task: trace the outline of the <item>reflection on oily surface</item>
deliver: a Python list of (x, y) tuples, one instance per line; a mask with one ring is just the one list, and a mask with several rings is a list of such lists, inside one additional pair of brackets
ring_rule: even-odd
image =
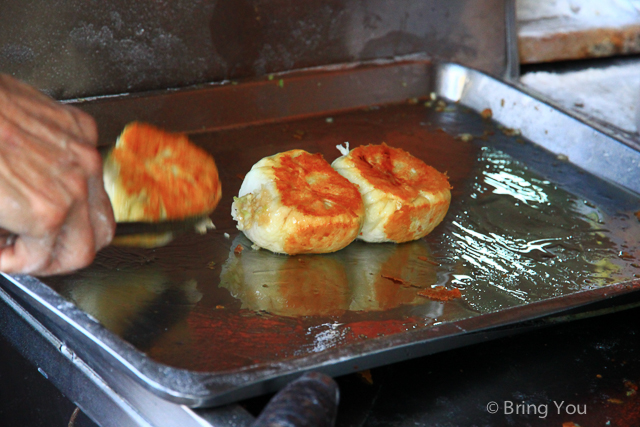
[[(358, 241), (353, 243), (345, 249), (343, 254), (352, 288), (352, 297), (350, 310), (357, 311), (370, 311), (387, 310), (406, 305), (414, 305), (425, 304), (429, 301), (417, 294), (420, 289), (428, 288), (435, 284), (437, 279), (436, 272), (437, 263), (433, 260), (427, 243), (423, 239), (401, 244), (388, 243), (372, 244)], [(442, 306), (437, 304), (440, 310)], [(432, 313), (434, 317), (438, 313)]]
[[(137, 257), (116, 247), (109, 247), (99, 254), (94, 265), (65, 278), (62, 283), (56, 283), (56, 278), (51, 278), (53, 286), (65, 297), (96, 319), (106, 328), (142, 349), (146, 349), (177, 325), (188, 312), (188, 308), (199, 302), (203, 295), (197, 288), (197, 282), (193, 278), (178, 282), (152, 258)], [(116, 260), (122, 260), (114, 269), (112, 263)], [(166, 299), (172, 299), (171, 305), (166, 303)]]
[(209, 216), (198, 215), (175, 220), (160, 221), (152, 222), (120, 222), (117, 224), (116, 235), (111, 243), (112, 246), (120, 247), (143, 248), (150, 249), (163, 247), (174, 241), (177, 237), (194, 232), (203, 236), (208, 232), (216, 228)]
[[(636, 237), (640, 229), (637, 223), (623, 225), (628, 197), (615, 188), (591, 189), (592, 192), (605, 191), (609, 202), (617, 200), (613, 208), (605, 205), (601, 207), (565, 190), (552, 181), (542, 178), (521, 162), (502, 151), (489, 147), (483, 147), (479, 154), (477, 172), (467, 186), (466, 197), (456, 199), (447, 222), (444, 226), (444, 240), (434, 245), (453, 267), (452, 284), (465, 288), (467, 304), (479, 312), (490, 312), (505, 306), (518, 305), (626, 280), (640, 271), (632, 254), (640, 254)], [(626, 248), (630, 255), (622, 257), (620, 248)], [(632, 198), (629, 207), (637, 206)]]
[(150, 233), (119, 236), (115, 236), (111, 244), (114, 246), (129, 247), (154, 248), (164, 246), (170, 243), (175, 238), (174, 233), (169, 231), (162, 233)]
[(125, 335), (127, 331), (135, 321), (137, 316), (171, 285), (161, 272), (151, 267), (144, 267), (138, 270), (118, 275), (117, 278), (109, 274), (100, 275), (97, 271), (92, 272), (90, 282), (84, 284), (81, 280), (69, 282), (62, 290), (63, 294), (76, 304), (80, 308), (97, 319), (107, 328), (119, 335)]
[(251, 249), (251, 242), (241, 234), (231, 244), (232, 249), (221, 273), (220, 287), (228, 289), (231, 295), (242, 302), (242, 308), (284, 316), (338, 316), (348, 311), (362, 312), (387, 310), (406, 305), (426, 304), (427, 300), (417, 294), (419, 289), (429, 287), (436, 282), (436, 271), (426, 243), (422, 240), (401, 244), (372, 244), (361, 242), (354, 242), (346, 248), (333, 254), (290, 256), (274, 254), (268, 251)]
[[(332, 257), (318, 255), (296, 256), (278, 255), (268, 251), (251, 249), (251, 242), (240, 233), (232, 244), (232, 249), (221, 273), (220, 287), (228, 289), (231, 294), (242, 301), (242, 308), (285, 316), (317, 316), (338, 315), (349, 308), (350, 296), (349, 285), (345, 269), (341, 262)], [(238, 246), (244, 248), (240, 253)]]

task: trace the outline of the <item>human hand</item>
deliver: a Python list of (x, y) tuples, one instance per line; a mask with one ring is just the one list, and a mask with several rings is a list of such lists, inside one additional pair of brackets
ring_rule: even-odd
[(96, 148), (97, 130), (94, 120), (88, 115), (73, 107), (58, 103), (31, 87), (9, 76), (0, 74), (0, 227), (16, 235), (13, 244), (0, 250), (0, 272), (40, 275), (60, 274), (84, 267), (92, 261), (97, 251), (109, 244), (114, 235), (115, 225), (112, 209), (103, 185), (102, 160)]

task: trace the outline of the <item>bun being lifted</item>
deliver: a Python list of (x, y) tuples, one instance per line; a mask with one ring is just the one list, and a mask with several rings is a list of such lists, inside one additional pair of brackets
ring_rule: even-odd
[(166, 132), (151, 125), (135, 122), (126, 126), (105, 162), (104, 171), (105, 187), (113, 206), (116, 222), (132, 221), (155, 222), (165, 220), (177, 220), (189, 217), (207, 215), (215, 209), (221, 197), (221, 186), (216, 165), (213, 158), (207, 152), (191, 143), (186, 135)]

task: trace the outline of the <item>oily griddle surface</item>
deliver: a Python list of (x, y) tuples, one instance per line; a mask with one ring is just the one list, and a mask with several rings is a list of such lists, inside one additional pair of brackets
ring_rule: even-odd
[[(500, 311), (629, 280), (638, 274), (640, 223), (634, 214), (640, 207), (637, 197), (584, 173), (518, 137), (517, 133), (454, 104), (414, 102), (369, 108), (328, 117), (304, 118), (263, 125), (191, 134), (192, 140), (215, 156), (223, 187), (223, 198), (211, 217), (217, 229), (205, 235), (182, 233), (165, 246), (153, 249), (110, 246), (101, 252), (92, 266), (73, 275), (49, 278), (44, 281), (154, 361), (173, 367), (202, 372), (233, 372), (246, 368), (283, 362), (342, 347), (346, 353), (364, 342)], [(449, 176), (452, 187), (452, 205), (443, 223), (424, 239), (402, 245), (354, 243), (336, 254), (287, 256), (252, 250), (251, 243), (236, 229), (230, 213), (233, 196), (237, 195), (244, 175), (260, 158), (295, 148), (321, 153), (330, 162), (340, 155), (335, 146), (346, 141), (353, 147), (370, 143), (401, 147)], [(461, 288), (463, 298), (443, 303), (420, 297), (416, 292), (434, 285)]]

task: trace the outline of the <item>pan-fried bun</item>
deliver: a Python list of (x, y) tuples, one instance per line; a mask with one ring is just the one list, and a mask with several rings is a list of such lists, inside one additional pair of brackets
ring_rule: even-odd
[(303, 150), (292, 150), (264, 158), (255, 164), (246, 176), (239, 193), (232, 206), (232, 216), (238, 223), (237, 227), (255, 244), (272, 252), (289, 254), (310, 253), (329, 253), (343, 248), (357, 237), (364, 219), (364, 206), (357, 187), (333, 170), (320, 154), (313, 155)]
[(364, 224), (359, 239), (369, 242), (404, 242), (419, 239), (431, 232), (443, 219), (449, 207), (451, 198), (450, 185), (446, 176), (405, 151), (401, 149), (389, 147), (384, 143), (380, 145), (360, 146), (334, 161), (331, 166), (339, 173), (353, 183), (357, 185), (364, 201), (366, 211)]
[(175, 220), (195, 216), (207, 215), (215, 209), (221, 197), (221, 186), (215, 161), (207, 152), (191, 143), (186, 135), (166, 132), (151, 125), (135, 122), (126, 126), (106, 160), (104, 169), (105, 187), (112, 203), (116, 221), (139, 221), (154, 222), (164, 220)]

